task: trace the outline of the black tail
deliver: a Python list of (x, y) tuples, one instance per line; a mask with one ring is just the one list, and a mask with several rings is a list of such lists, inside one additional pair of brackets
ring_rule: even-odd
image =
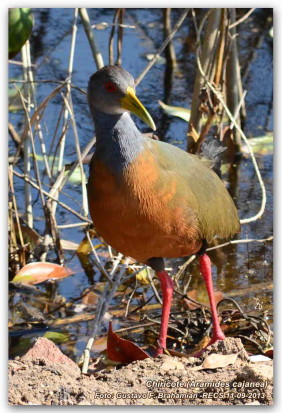
[(211, 137), (207, 137), (204, 141), (201, 146), (201, 151), (200, 156), (205, 158), (211, 161), (212, 163), (211, 169), (221, 178), (221, 172), (220, 170), (222, 157), (222, 153), (226, 150), (218, 139)]

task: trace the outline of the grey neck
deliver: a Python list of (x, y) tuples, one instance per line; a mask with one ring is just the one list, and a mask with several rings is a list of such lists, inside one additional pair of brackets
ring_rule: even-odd
[(127, 111), (122, 114), (113, 115), (102, 113), (96, 109), (91, 113), (94, 121), (96, 136), (96, 143), (95, 158), (103, 161), (108, 168), (115, 174), (120, 174), (138, 155), (144, 148), (145, 140), (141, 133), (137, 128)]

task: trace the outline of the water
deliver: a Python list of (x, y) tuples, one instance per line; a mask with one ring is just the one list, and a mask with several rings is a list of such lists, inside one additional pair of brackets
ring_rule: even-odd
[[(52, 310), (48, 302), (65, 300), (69, 305), (49, 315), (48, 320), (63, 319), (74, 314), (74, 305), (80, 304), (81, 300), (74, 301), (82, 295), (88, 287), (101, 284), (102, 279), (99, 271), (92, 266), (84, 267), (74, 252), (65, 252), (67, 265), (75, 270), (75, 275), (51, 284), (45, 283), (38, 286), (38, 291), (22, 289), (11, 289), (10, 318), (13, 325), (11, 337), (11, 356), (23, 353), (33, 337), (45, 334), (46, 328), (43, 322), (47, 312)], [(227, 295), (239, 291), (233, 298), (247, 311), (256, 311), (258, 297), (261, 311), (271, 311), (272, 301), (271, 289), (267, 287), (272, 281), (272, 242), (254, 243), (236, 244), (211, 252), (215, 288)], [(37, 64), (36, 80), (64, 80), (67, 72), (73, 14), (73, 9), (35, 9), (35, 26), (32, 41), (32, 62)], [(272, 129), (272, 40), (267, 34), (252, 63), (244, 87), (248, 92), (246, 99), (247, 117), (245, 129), (248, 136), (263, 136)], [(124, 29), (122, 64), (136, 78), (148, 63), (146, 56), (153, 53), (163, 42), (163, 26), (161, 9), (127, 9), (125, 23), (129, 25), (136, 25), (136, 29)], [(165, 117), (156, 101), (165, 99), (167, 92), (165, 85), (165, 64), (161, 61), (152, 68), (137, 88), (137, 94), (152, 116), (164, 140), (186, 149), (187, 123), (179, 119)], [(190, 107), (195, 71), (195, 62), (191, 44), (192, 32), (192, 21), (184, 24), (175, 38), (174, 43), (178, 64), (167, 104)], [(260, 207), (261, 193), (250, 157), (243, 157), (237, 168), (237, 179), (231, 179), (230, 186), (239, 211), (240, 219), (255, 215)], [(264, 239), (272, 234), (272, 153), (256, 155), (267, 190), (267, 210), (260, 221), (243, 226), (238, 238)], [(78, 18), (78, 26), (72, 83), (81, 89), (86, 89), (89, 76), (96, 70), (82, 25)], [(64, 333), (66, 341), (60, 344), (63, 351), (72, 356), (79, 356), (91, 332), (93, 321), (83, 321), (47, 329)], [(93, 127), (85, 96), (73, 88), (72, 96), (81, 148), (84, 148), (93, 135)], [(265, 11), (258, 9), (248, 24), (242, 24), (240, 28), (242, 39), (241, 52), (243, 60), (242, 66), (246, 67), (250, 45), (247, 41), (255, 39), (257, 29), (261, 27)], [(61, 96), (57, 95), (47, 106), (42, 124), (45, 141), (49, 149), (62, 105)], [(81, 186), (68, 183), (59, 199), (81, 213)], [(33, 189), (34, 226), (39, 233), (43, 234), (45, 222), (37, 192)], [(88, 9), (92, 23), (113, 22), (113, 9)], [(95, 31), (96, 39), (106, 64), (108, 63), (108, 43), (110, 28)], [(61, 230), (61, 238), (80, 243), (84, 236), (83, 227)], [(192, 265), (184, 278), (193, 275), (189, 290), (204, 290), (203, 281), (198, 275), (197, 265)], [(65, 155), (67, 163), (76, 160), (76, 154), (71, 126), (68, 131)], [(38, 102), (42, 101), (57, 85), (52, 82), (36, 84)], [(57, 219), (59, 225), (78, 222), (74, 216), (58, 206)], [(144, 288), (139, 286), (133, 298), (132, 304), (139, 304), (153, 292), (149, 287)], [(23, 182), (15, 178), (15, 187), (19, 205), (23, 205)], [(20, 131), (23, 117), (22, 112), (10, 113), (10, 120)], [(20, 66), (9, 65), (9, 78), (21, 77)], [(111, 308), (125, 307), (131, 290), (129, 289), (122, 304), (119, 295)], [(117, 317), (115, 328), (126, 326), (128, 321)], [(181, 10), (176, 8), (172, 13), (173, 24), (180, 15)], [(176, 271), (182, 260), (168, 262)], [(138, 127), (145, 132), (147, 126), (135, 118)], [(9, 145), (10, 154), (15, 153), (14, 145), (10, 140)], [(21, 171), (24, 165), (20, 159), (16, 168)], [(33, 330), (29, 333), (27, 322), (33, 322)], [(51, 253), (47, 260), (55, 259), (55, 255)], [(23, 302), (28, 306), (28, 311), (22, 307)], [(98, 253), (104, 254), (104, 249), (97, 249)], [(38, 141), (35, 147), (40, 154)], [(95, 306), (88, 311), (93, 313)], [(223, 179), (230, 180), (225, 174)]]

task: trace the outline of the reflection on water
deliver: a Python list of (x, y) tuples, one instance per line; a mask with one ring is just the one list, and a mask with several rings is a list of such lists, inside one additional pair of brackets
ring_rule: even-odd
[[(11, 335), (11, 356), (23, 353), (30, 342), (30, 337), (42, 335), (48, 331), (56, 331), (67, 335), (61, 344), (63, 351), (72, 356), (80, 354), (92, 329), (92, 320), (47, 328), (43, 322), (47, 311), (49, 321), (79, 314), (81, 300), (76, 301), (90, 285), (101, 285), (102, 278), (100, 272), (88, 262), (81, 262), (74, 253), (66, 252), (67, 264), (76, 271), (75, 275), (59, 282), (40, 285), (35, 289), (12, 289), (10, 299), (10, 321), (15, 326)], [(216, 289), (233, 298), (248, 312), (259, 310), (260, 315), (268, 310), (271, 318), (272, 242), (233, 244), (210, 252)], [(163, 114), (156, 100), (164, 100), (173, 105), (189, 107), (192, 93), (195, 65), (193, 49), (193, 36), (190, 24), (182, 27), (174, 41), (178, 65), (170, 88), (167, 87), (166, 65), (160, 62), (153, 67), (138, 87), (138, 95), (153, 117), (162, 138), (185, 149), (186, 143), (187, 123), (177, 118), (169, 118)], [(36, 75), (37, 80), (60, 80), (65, 79), (70, 47), (70, 33), (73, 17), (73, 9), (35, 9), (36, 24), (32, 40), (33, 62), (37, 64)], [(264, 135), (272, 126), (272, 41), (266, 36), (251, 67), (244, 86), (248, 91), (246, 102), (248, 117), (246, 123), (246, 130), (249, 136)], [(126, 13), (126, 24), (135, 25), (135, 29), (124, 29), (123, 66), (137, 77), (147, 64), (146, 55), (154, 52), (160, 45), (163, 39), (161, 9), (128, 9)], [(236, 175), (229, 184), (239, 211), (240, 219), (255, 215), (260, 208), (261, 194), (251, 160), (244, 156), (236, 167)], [(257, 155), (258, 163), (267, 189), (267, 210), (260, 221), (243, 226), (237, 239), (263, 239), (272, 235), (272, 154)], [(90, 75), (96, 70), (82, 26), (79, 21), (72, 83), (85, 90)], [(73, 101), (81, 147), (84, 148), (93, 135), (93, 125), (89, 115), (85, 96), (73, 89)], [(44, 118), (44, 135), (48, 146), (52, 140), (61, 102), (56, 98), (48, 105)], [(197, 263), (192, 263), (181, 281), (184, 285), (190, 279), (189, 290), (198, 290), (199, 294), (204, 290), (203, 280), (199, 276)], [(81, 187), (68, 183), (60, 199), (67, 204), (81, 205)], [(112, 22), (113, 9), (88, 9), (92, 22)], [(110, 28), (94, 31), (106, 64)], [(79, 243), (84, 236), (83, 227), (61, 229), (61, 238)], [(41, 215), (41, 206), (34, 190), (34, 226), (42, 235), (45, 221)], [(36, 89), (39, 103), (55, 88), (53, 83), (38, 83)], [(152, 294), (149, 288), (138, 287), (131, 305), (138, 305)], [(76, 160), (76, 154), (71, 130), (67, 137), (66, 162)], [(74, 223), (73, 215), (58, 207), (57, 219), (59, 224)], [(10, 121), (20, 129), (22, 121), (22, 113), (10, 113)], [(253, 29), (259, 26), (263, 13), (259, 10), (251, 19)], [(21, 68), (10, 64), (9, 77), (15, 78), (21, 75)], [(178, 259), (166, 263), (176, 271), (183, 261)], [(119, 295), (112, 309), (126, 306)], [(15, 190), (22, 193), (22, 181), (15, 180)], [(242, 41), (242, 56), (247, 58), (248, 46)], [(146, 132), (146, 126), (134, 118), (139, 128)], [(175, 21), (181, 10), (175, 9), (172, 14)], [(32, 331), (29, 335), (27, 321), (33, 322)], [(95, 302), (85, 310), (94, 313)], [(118, 325), (122, 327), (129, 323), (121, 318)], [(100, 248), (98, 252), (103, 260), (104, 249)], [(10, 153), (14, 153), (14, 146), (9, 142)], [(241, 26), (242, 34), (249, 28), (245, 25)], [(53, 312), (60, 301), (62, 305), (59, 310)], [(17, 167), (22, 168), (21, 159)], [(260, 79), (264, 79), (262, 88)]]

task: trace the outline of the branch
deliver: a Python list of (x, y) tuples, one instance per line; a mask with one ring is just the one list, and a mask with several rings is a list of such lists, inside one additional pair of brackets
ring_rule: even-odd
[[(70, 212), (81, 220), (86, 222), (90, 224), (92, 224), (92, 220), (89, 219), (80, 214), (74, 210), (64, 203), (58, 200), (52, 196), (46, 191), (43, 188), (42, 190), (41, 189), (42, 193), (43, 194), (50, 199), (54, 201), (59, 205)], [(35, 183), (28, 177), (13, 170), (13, 174), (22, 179), (28, 183), (36, 189), (39, 190), (39, 186)]]
[(242, 23), (244, 21), (252, 14), (255, 9), (256, 8), (251, 8), (243, 17), (239, 19), (235, 22), (230, 25), (229, 28), (230, 29), (231, 29)]
[(245, 143), (248, 148), (254, 167), (261, 189), (262, 195), (261, 206), (259, 212), (255, 215), (249, 218), (244, 219), (240, 220), (240, 224), (244, 224), (255, 221), (261, 218), (265, 210), (266, 202), (266, 191), (265, 186), (260, 173), (254, 154), (246, 136), (236, 121), (234, 117), (229, 110), (221, 95), (208, 80), (203, 70), (199, 56), (198, 52), (196, 57), (198, 68), (205, 81), (206, 85), (210, 88), (222, 105), (232, 123), (238, 131)]
[(171, 32), (157, 51), (154, 57), (148, 64), (143, 71), (137, 78), (135, 81), (135, 86), (137, 86), (148, 72), (158, 59), (166, 47), (173, 38), (174, 36), (181, 26), (188, 14), (190, 9), (184, 9), (184, 10)]
[(97, 67), (97, 69), (101, 69), (104, 65), (103, 58), (99, 50), (95, 40), (94, 34), (92, 30), (89, 17), (86, 8), (79, 8), (79, 12), (84, 28), (86, 35), (88, 39), (89, 43), (92, 53), (94, 59)]

